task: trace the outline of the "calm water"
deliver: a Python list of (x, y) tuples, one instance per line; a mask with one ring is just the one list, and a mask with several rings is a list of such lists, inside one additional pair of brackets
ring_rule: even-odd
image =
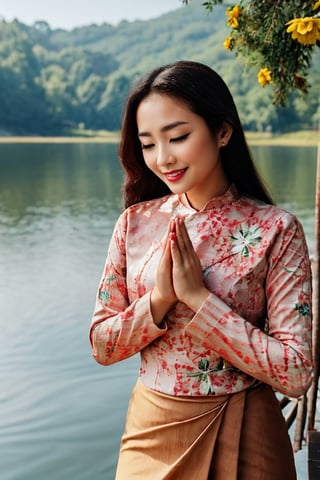
[[(117, 453), (130, 391), (135, 381), (139, 358), (133, 358), (108, 368), (99, 366), (92, 359), (87, 336), (96, 291), (113, 227), (120, 210), (120, 188), (122, 173), (118, 165), (115, 145), (10, 145), (0, 144), (0, 480), (113, 480)], [(316, 160), (316, 148), (272, 148), (253, 148), (258, 161), (258, 167), (273, 192), (275, 200), (298, 215), (305, 229), (311, 253), (314, 247), (314, 211)], [(305, 480), (305, 448), (296, 456), (300, 480)]]

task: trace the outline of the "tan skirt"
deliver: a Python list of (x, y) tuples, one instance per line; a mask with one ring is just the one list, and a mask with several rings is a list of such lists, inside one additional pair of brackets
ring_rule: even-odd
[(116, 480), (296, 480), (296, 476), (292, 449), (285, 422), (278, 402), (271, 388), (265, 385), (232, 395), (203, 397), (175, 397), (156, 392), (146, 387), (139, 380), (133, 391), (129, 405), (125, 431), (122, 439), (116, 476)]

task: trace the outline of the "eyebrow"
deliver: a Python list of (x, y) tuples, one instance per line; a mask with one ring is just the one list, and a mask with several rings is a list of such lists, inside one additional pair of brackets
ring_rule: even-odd
[[(164, 126), (160, 129), (160, 132), (166, 132), (179, 126), (188, 124), (188, 122), (182, 121), (176, 121)], [(138, 132), (138, 136), (141, 137), (151, 136), (151, 133), (146, 131), (141, 131), (143, 132)]]

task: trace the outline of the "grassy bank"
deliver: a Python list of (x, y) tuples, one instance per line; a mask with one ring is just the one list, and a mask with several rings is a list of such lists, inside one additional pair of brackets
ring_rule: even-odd
[(57, 136), (16, 136), (10, 135), (4, 136), (0, 136), (0, 143), (117, 143), (119, 139), (119, 133), (117, 132), (100, 131), (82, 130), (69, 130), (65, 135)]
[[(97, 132), (91, 131), (75, 131), (71, 134), (64, 136), (0, 136), (0, 143), (117, 143), (119, 140), (119, 132), (109, 132), (101, 131)], [(261, 132), (247, 132), (246, 135), (247, 140), (250, 145), (273, 146), (318, 146), (320, 143), (320, 131), (302, 131), (283, 134), (272, 134)]]
[(283, 146), (318, 146), (320, 143), (320, 131), (307, 130), (309, 131), (302, 131), (294, 132), (283, 134), (276, 134), (272, 135), (267, 133), (251, 132), (247, 132), (246, 135), (247, 140), (250, 145)]

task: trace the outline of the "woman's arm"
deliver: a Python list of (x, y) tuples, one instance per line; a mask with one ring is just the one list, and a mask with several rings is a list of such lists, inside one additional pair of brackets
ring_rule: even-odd
[(90, 340), (94, 357), (99, 364), (108, 365), (120, 361), (133, 355), (142, 349), (165, 332), (166, 328), (160, 328), (155, 324), (151, 308), (151, 291), (140, 298), (129, 304), (126, 277), (126, 219), (125, 212), (120, 217), (115, 227), (110, 244), (102, 278), (99, 286), (90, 331)]
[(287, 213), (281, 220), (280, 231), (268, 259), (269, 269), (266, 281), (266, 289), (269, 331), (265, 333), (237, 314), (225, 303), (211, 292), (186, 328), (187, 332), (223, 357), (226, 361), (248, 374), (270, 385), (279, 391), (290, 396), (298, 396), (304, 393), (310, 384), (312, 373), (311, 342), (311, 271), (307, 248), (302, 228), (296, 218)]

